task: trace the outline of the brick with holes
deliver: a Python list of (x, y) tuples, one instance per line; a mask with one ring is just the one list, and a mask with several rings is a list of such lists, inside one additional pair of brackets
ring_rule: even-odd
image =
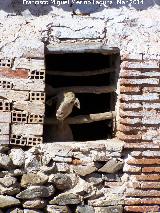
[(11, 106), (10, 102), (4, 99), (0, 99), (0, 111), (10, 111), (11, 107)]
[(29, 73), (29, 79), (30, 79), (39, 80), (37, 79), (41, 80), (45, 80), (45, 70), (31, 70)]
[(39, 123), (43, 123), (44, 121), (44, 116), (40, 115), (33, 114), (29, 114), (28, 119), (28, 123), (36, 123), (34, 124)]
[(30, 135), (32, 136), (27, 137), (27, 141), (26, 145), (29, 146), (34, 146), (42, 143), (43, 142), (43, 138), (38, 136), (34, 136)]
[(9, 143), (13, 145), (17, 145), (24, 146), (26, 145), (27, 139), (24, 137), (20, 135), (11, 135), (10, 142)]
[(30, 99), (29, 97), (30, 101), (40, 101), (45, 102), (45, 93), (43, 92), (30, 92)]
[(12, 123), (27, 123), (28, 121), (28, 113), (23, 112), (19, 111), (12, 111)]
[(0, 59), (0, 68), (8, 67), (8, 68), (12, 67), (13, 60), (11, 59)]
[(8, 80), (6, 80), (0, 79), (0, 89), (12, 89), (13, 88), (13, 84)]

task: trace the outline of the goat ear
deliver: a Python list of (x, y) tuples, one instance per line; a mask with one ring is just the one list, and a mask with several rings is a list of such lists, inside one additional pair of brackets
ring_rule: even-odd
[(80, 102), (78, 98), (76, 98), (74, 104), (79, 110), (80, 108)]

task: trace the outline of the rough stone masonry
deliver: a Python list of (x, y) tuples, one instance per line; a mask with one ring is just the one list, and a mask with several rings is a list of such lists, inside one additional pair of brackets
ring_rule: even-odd
[[(0, 113), (0, 212), (23, 212), (27, 213), (42, 212), (76, 212), (80, 213), (139, 212), (159, 212), (160, 198), (160, 153), (160, 126), (159, 102), (160, 84), (160, 69), (159, 65), (160, 53), (160, 22), (159, 3), (147, 0), (141, 5), (114, 5), (107, 8), (90, 6), (87, 10), (80, 6), (64, 6), (56, 7), (52, 5), (25, 5), (20, 1), (8, 0), (4, 1), (0, 0)], [(119, 50), (121, 58), (121, 67), (117, 89), (118, 100), (117, 105), (117, 130), (116, 139), (89, 142), (89, 143), (42, 144), (45, 94), (45, 74), (44, 55), (46, 46), (51, 44), (54, 48), (58, 44), (66, 45), (66, 43), (73, 44), (80, 43), (83, 47), (89, 44), (101, 46), (102, 44)], [(26, 150), (25, 145), (34, 147)]]

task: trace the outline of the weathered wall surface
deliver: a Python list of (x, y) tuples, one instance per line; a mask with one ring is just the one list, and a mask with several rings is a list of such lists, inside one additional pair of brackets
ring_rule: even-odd
[[(102, 175), (100, 169), (108, 162), (115, 162), (116, 156), (111, 156), (114, 149), (108, 154), (104, 153), (102, 156), (98, 153), (102, 158), (89, 160), (86, 148), (82, 151), (75, 151), (79, 157), (75, 157), (75, 154), (67, 157), (63, 156), (67, 148), (64, 150), (62, 155), (57, 154), (58, 157), (54, 156), (53, 160), (44, 159), (47, 155), (47, 147), (45, 146), (25, 152), (19, 150), (17, 155), (15, 150), (6, 150), (2, 151), (5, 155), (1, 154), (1, 186), (0, 186), (2, 205), (6, 202), (15, 203), (15, 206), (19, 205), (19, 199), (24, 207), (26, 213), (28, 208), (33, 208), (38, 205), (47, 207), (49, 212), (54, 212), (53, 208), (63, 208), (63, 207), (55, 207), (57, 204), (61, 206), (61, 196), (66, 196), (65, 190), (69, 191), (70, 195), (69, 203), (63, 204), (76, 204), (75, 208), (79, 208), (78, 212), (113, 212), (113, 208), (119, 208), (114, 212), (121, 212), (121, 205), (124, 205), (125, 211), (132, 212), (158, 212), (160, 203), (159, 184), (159, 152), (160, 148), (159, 127), (160, 122), (159, 115), (159, 98), (160, 84), (159, 80), (160, 74), (159, 63), (160, 55), (159, 51), (160, 47), (160, 24), (159, 22), (160, 18), (158, 2), (154, 4), (148, 1), (141, 8), (137, 7), (128, 8), (124, 6), (108, 8), (90, 8), (91, 14), (83, 17), (81, 13), (89, 13), (81, 9), (65, 7), (37, 6), (25, 6), (19, 1), (5, 1), (0, 0), (0, 33), (1, 37), (0, 44), (0, 58), (5, 58), (14, 59), (12, 64), (15, 71), (18, 67), (20, 58), (44, 58), (44, 50), (46, 45), (52, 45), (62, 42), (73, 42), (80, 41), (84, 46), (86, 42), (95, 42), (104, 43), (110, 47), (114, 47), (119, 48), (122, 60), (120, 76), (117, 92), (118, 94), (117, 117), (118, 127), (117, 137), (121, 140), (125, 141), (125, 148), (123, 154), (125, 161), (122, 177), (118, 171), (113, 171), (119, 175), (108, 175)], [(73, 194), (70, 188), (61, 189), (65, 185), (63, 180), (67, 180), (71, 185), (67, 186), (73, 188), (77, 185), (81, 192), (75, 190)], [(82, 159), (87, 159), (88, 163), (84, 162), (85, 170), (81, 167), (82, 170), (74, 170), (73, 166), (80, 167)], [(9, 135), (9, 127), (2, 125), (2, 135)], [(5, 85), (8, 88), (19, 85), (22, 89), (23, 85), (12, 82)], [(39, 183), (35, 182), (32, 188), (29, 173), (32, 179), (35, 175)], [(97, 144), (89, 155), (97, 156)], [(13, 97), (13, 94), (3, 92), (3, 97)], [(106, 203), (102, 204), (100, 199), (96, 200), (101, 194)], [(9, 183), (7, 183), (7, 176), (11, 180), (10, 176), (17, 176)], [(6, 114), (5, 121), (10, 121), (11, 115)], [(89, 174), (83, 175), (78, 173), (79, 171), (84, 172), (88, 171), (89, 167)], [(103, 143), (103, 152), (110, 150), (110, 147), (105, 148)], [(45, 173), (39, 178), (34, 174), (36, 171), (38, 174)], [(46, 196), (50, 198), (50, 203), (45, 202)], [(61, 178), (62, 182), (57, 182), (57, 176)], [(35, 196), (33, 202), (32, 197), (23, 198), (31, 195)], [(80, 15), (72, 15), (74, 10)], [(87, 203), (81, 201), (86, 196)], [(94, 190), (100, 191), (100, 195), (97, 195)], [(90, 201), (90, 198), (95, 199), (95, 203)], [(30, 104), (27, 108), (34, 110)], [(123, 192), (125, 192), (125, 199), (119, 199), (124, 196)], [(67, 212), (68, 207), (64, 207), (64, 211)], [(62, 194), (58, 195), (59, 190), (62, 190)], [(106, 159), (106, 155), (110, 157), (110, 160)], [(9, 109), (7, 104), (5, 104), (6, 109)], [(17, 156), (22, 156), (18, 161)], [(8, 210), (8, 204), (6, 204), (6, 210)], [(43, 152), (42, 157), (42, 162), (40, 157)], [(118, 159), (122, 156), (118, 154)], [(22, 182), (27, 179), (27, 183)], [(82, 189), (78, 184), (82, 184)], [(85, 204), (85, 209), (81, 206)], [(16, 125), (13, 131), (16, 131)], [(74, 155), (75, 159), (71, 159)], [(105, 188), (104, 192), (101, 188)], [(23, 71), (23, 78), (25, 78)], [(39, 112), (41, 108), (39, 105)]]
[[(119, 47), (121, 52), (121, 57), (140, 59), (142, 58), (141, 53), (143, 53), (146, 58), (158, 59), (160, 57), (159, 52), (160, 45), (159, 36), (159, 31), (160, 25), (159, 21), (160, 17), (158, 3), (151, 7), (151, 2), (147, 1), (142, 5), (135, 7), (128, 8), (121, 5), (117, 9), (115, 5), (111, 8), (95, 9), (95, 12), (90, 14), (90, 16), (72, 15), (73, 13), (71, 8), (55, 7), (40, 5), (42, 6), (26, 5), (22, 5), (22, 1), (4, 1), (0, 0), (0, 8), (3, 8), (0, 12), (0, 28), (1, 40), (0, 44), (1, 54), (2, 57), (34, 57), (43, 56), (44, 50), (44, 43), (52, 43), (69, 39), (82, 39), (80, 40), (88, 39), (95, 40), (99, 39), (99, 41), (107, 43), (110, 46)], [(139, 7), (142, 11), (138, 11)], [(79, 11), (83, 13), (83, 9)]]
[(122, 171), (123, 166), (122, 151), (124, 143), (117, 140), (109, 140), (107, 141), (101, 141), (77, 144), (79, 143), (57, 143), (40, 145), (27, 151), (24, 151), (20, 148), (16, 148), (10, 149), (4, 146), (0, 148), (0, 209), (4, 212), (12, 213), (16, 212), (35, 213), (35, 212), (68, 213), (74, 212), (81, 213), (103, 213), (122, 212), (122, 206), (124, 203), (124, 192), (126, 184)]

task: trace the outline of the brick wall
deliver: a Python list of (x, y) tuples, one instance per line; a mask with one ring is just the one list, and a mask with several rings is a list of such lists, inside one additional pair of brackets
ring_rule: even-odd
[(125, 159), (124, 173), (128, 174), (128, 182), (125, 194), (125, 208), (126, 212), (159, 212), (160, 210), (159, 203), (160, 205), (160, 165), (160, 126), (159, 128), (160, 120), (159, 110), (160, 102), (159, 96), (160, 88), (160, 70), (158, 62), (154, 61), (125, 61), (121, 64), (120, 83), (120, 95), (119, 99), (120, 105), (120, 116), (117, 134), (118, 138), (126, 142), (125, 145), (124, 155)]
[(44, 103), (45, 99), (45, 95), (44, 90), (45, 86), (44, 81), (45, 77), (44, 66), (44, 60), (26, 59), (21, 58), (14, 61), (10, 59), (1, 59), (0, 62), (0, 125), (0, 144), (5, 144), (22, 145), (22, 146), (26, 145), (30, 146), (38, 144), (42, 142), (43, 128), (43, 122), (45, 107)]

